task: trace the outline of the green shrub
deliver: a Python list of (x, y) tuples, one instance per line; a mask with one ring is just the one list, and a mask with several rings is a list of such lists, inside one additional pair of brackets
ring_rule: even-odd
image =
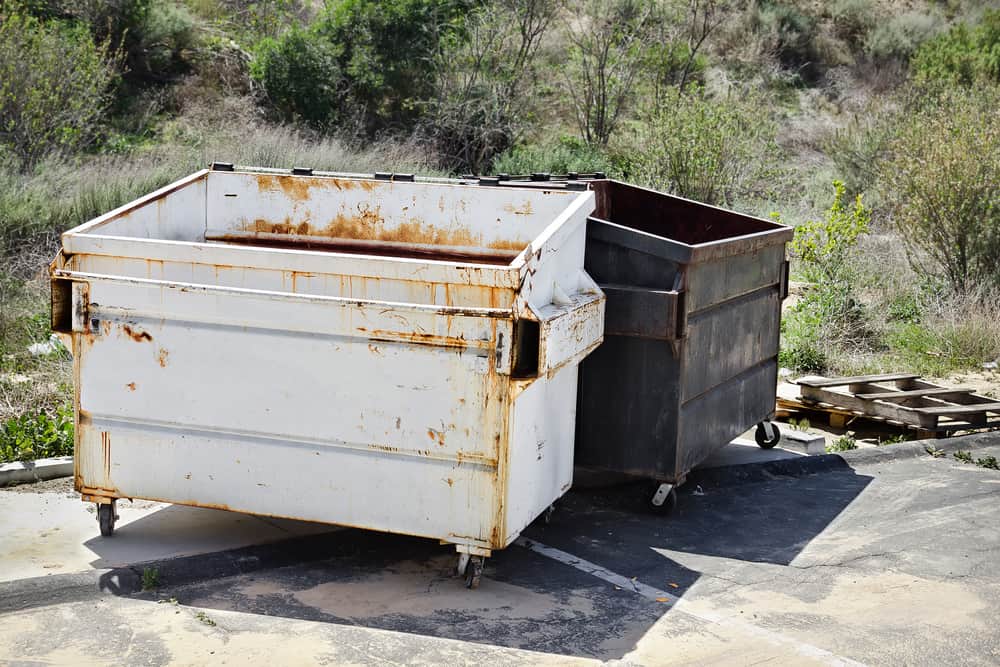
[(330, 48), (339, 48), (339, 66), (347, 82), (348, 101), (353, 114), (362, 129), (371, 135), (388, 128), (397, 129), (411, 128), (420, 116), (424, 100), (432, 98), (435, 81), (435, 57), (444, 40), (462, 31), (464, 16), (477, 4), (472, 0), (344, 0), (329, 4), (314, 25), (316, 34), (326, 40)]
[(918, 80), (939, 80), (961, 85), (970, 86), (977, 82), (1000, 83), (1000, 10), (985, 12), (980, 22), (972, 28), (963, 23), (955, 26), (946, 33), (924, 43), (915, 54), (911, 63), (911, 68)]
[(29, 168), (45, 154), (56, 151), (77, 150), (93, 140), (110, 99), (109, 92), (116, 75), (116, 57), (107, 43), (96, 44), (83, 25), (56, 22), (44, 23), (28, 15), (14, 13), (6, 16), (0, 26), (0, 143), (6, 146), (20, 162), (23, 168)]
[(190, 69), (189, 57), (198, 44), (194, 17), (185, 6), (171, 2), (160, 1), (151, 3), (142, 28), (141, 42), (149, 75), (159, 79), (183, 73)]
[(834, 182), (834, 200), (824, 220), (808, 221), (797, 227), (789, 248), (797, 269), (806, 279), (815, 283), (786, 314), (782, 323), (782, 342), (779, 360), (783, 366), (807, 372), (822, 372), (830, 362), (826, 347), (835, 343), (869, 344), (875, 337), (868, 324), (867, 312), (855, 295), (856, 277), (852, 260), (859, 238), (869, 231), (870, 212), (864, 207), (860, 196), (856, 197), (852, 207), (845, 204), (845, 190), (842, 183)]
[(499, 174), (523, 175), (538, 172), (557, 174), (604, 172), (612, 176), (619, 176), (622, 172), (621, 165), (616, 162), (608, 150), (594, 145), (590, 145), (581, 139), (569, 136), (562, 136), (555, 140), (539, 144), (529, 144), (514, 147), (497, 157), (492, 166), (491, 173)]
[(11, 418), (0, 424), (0, 462), (27, 461), (58, 456), (72, 455), (74, 445), (74, 416), (71, 406), (64, 406), (51, 415), (45, 412), (28, 413), (19, 417)]
[(251, 77), (260, 84), (268, 99), (284, 120), (299, 120), (317, 128), (329, 127), (339, 119), (342, 112), (347, 85), (338, 61), (342, 52), (325, 38), (305, 29), (295, 27), (279, 38), (265, 38), (259, 43), (250, 69)]
[(849, 434), (845, 434), (826, 447), (826, 452), (841, 452), (855, 450), (859, 448), (854, 437)]
[(881, 190), (893, 213), (892, 220), (905, 243), (913, 266), (924, 275), (943, 275), (955, 291), (965, 291), (989, 284), (1000, 285), (1000, 168), (1000, 86), (983, 86), (972, 89), (946, 89), (942, 91), (925, 90), (921, 105), (907, 114), (891, 144), (891, 157), (880, 165)]
[(700, 89), (692, 88), (682, 93), (673, 88), (665, 92), (663, 102), (628, 140), (633, 157), (631, 177), (642, 184), (710, 204), (725, 205), (766, 194), (778, 172), (777, 165), (779, 150), (775, 140), (776, 126), (759, 100), (752, 95), (718, 100), (709, 99)]
[(848, 273), (851, 255), (857, 245), (858, 239), (869, 231), (871, 213), (864, 206), (861, 195), (856, 196), (852, 207), (845, 206), (845, 188), (842, 182), (836, 180), (833, 184), (834, 190), (834, 199), (825, 219), (820, 221), (808, 221), (795, 228), (794, 237), (789, 247), (793, 256), (800, 260), (800, 268), (807, 280), (825, 283), (848, 283), (850, 278)]
[(943, 21), (939, 16), (918, 11), (912, 11), (892, 16), (881, 22), (870, 32), (865, 44), (865, 51), (874, 61), (887, 61), (894, 60), (906, 62), (914, 54), (921, 44), (938, 33), (943, 25)]

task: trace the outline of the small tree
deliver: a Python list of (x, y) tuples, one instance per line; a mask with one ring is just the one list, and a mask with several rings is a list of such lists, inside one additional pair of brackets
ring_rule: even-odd
[(891, 206), (893, 221), (906, 245), (911, 262), (917, 271), (927, 274), (943, 274), (956, 291), (963, 292), (984, 284), (1000, 285), (1000, 113), (1000, 86), (983, 86), (976, 89), (950, 89), (925, 95), (923, 105), (911, 112), (891, 146), (891, 157), (880, 168), (883, 195)]
[(14, 13), (6, 15), (0, 23), (0, 143), (5, 144), (27, 170), (48, 152), (76, 149), (89, 143), (94, 137), (98, 125), (110, 101), (109, 91), (116, 76), (116, 56), (107, 43), (95, 44), (85, 27), (54, 22), (45, 24), (30, 16)]
[(529, 117), (531, 101), (528, 91), (528, 81), (539, 46), (557, 10), (554, 0), (500, 0), (484, 6), (470, 16), (463, 31), (446, 40), (436, 61), (437, 92), (429, 107), (425, 128), (448, 167), (480, 173), (487, 169), (495, 156), (511, 147), (518, 138)]
[(707, 98), (700, 90), (692, 89), (685, 93), (672, 88), (665, 91), (663, 102), (638, 129), (633, 139), (635, 162), (633, 166), (633, 177), (647, 185), (710, 204), (732, 204), (736, 199), (761, 194), (770, 184), (777, 172), (776, 125), (752, 98), (732, 99), (718, 101)]
[(284, 120), (299, 120), (319, 129), (327, 127), (339, 119), (344, 103), (346, 83), (338, 63), (339, 51), (324, 38), (302, 28), (294, 27), (279, 38), (265, 38), (258, 44), (255, 57), (251, 64), (251, 77), (259, 83), (269, 101)]
[(630, 0), (576, 0), (567, 3), (567, 33), (571, 44), (570, 61), (565, 68), (565, 88), (573, 107), (581, 134), (587, 143), (605, 145), (620, 121), (634, 91), (635, 80), (642, 67), (650, 39), (653, 13), (653, 3)]

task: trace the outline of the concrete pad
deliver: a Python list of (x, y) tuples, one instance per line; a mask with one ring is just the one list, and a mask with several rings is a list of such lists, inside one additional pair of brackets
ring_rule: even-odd
[(122, 665), (152, 664), (156, 665), (259, 664), (292, 665), (444, 665), (470, 664), (485, 665), (596, 665), (597, 661), (535, 652), (355, 626), (263, 616), (255, 614), (125, 598), (110, 597), (100, 601), (42, 608), (4, 617), (0, 627), (0, 662), (7, 664)]
[(30, 486), (0, 489), (0, 564), (0, 581), (4, 581), (114, 567), (196, 554), (212, 552), (335, 530), (329, 525), (258, 517), (216, 510), (141, 501), (118, 501), (119, 518), (114, 536), (106, 538), (100, 536), (93, 505), (81, 502), (79, 495), (72, 490), (72, 480), (60, 480), (58, 485), (51, 483), (41, 487), (44, 491), (35, 493)]

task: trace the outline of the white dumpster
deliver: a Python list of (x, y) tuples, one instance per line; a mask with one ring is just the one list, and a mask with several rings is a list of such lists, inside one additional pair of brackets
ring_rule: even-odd
[(477, 584), (483, 558), (514, 541), (519, 532), (569, 488), (572, 476), (578, 363), (603, 340), (604, 296), (583, 269), (586, 219), (595, 206), (593, 193), (229, 169), (225, 165), (190, 176), (66, 233), (52, 269), (52, 328), (71, 337), (76, 389), (75, 485), (85, 501), (97, 503), (102, 534), (113, 533), (116, 498), (136, 498), (309, 520), (438, 539), (456, 546), (470, 585)]

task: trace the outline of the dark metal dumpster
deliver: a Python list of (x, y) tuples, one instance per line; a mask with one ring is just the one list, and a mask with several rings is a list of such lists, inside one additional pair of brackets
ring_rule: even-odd
[(592, 181), (597, 208), (588, 221), (585, 267), (607, 296), (604, 343), (580, 366), (575, 461), (579, 470), (623, 473), (656, 480), (649, 501), (655, 510), (669, 511), (676, 502), (675, 487), (683, 483), (686, 475), (709, 455), (757, 423), (757, 443), (767, 448), (777, 442), (779, 435), (769, 420), (774, 416), (781, 301), (788, 293), (785, 245), (794, 232), (787, 226), (612, 180)]

